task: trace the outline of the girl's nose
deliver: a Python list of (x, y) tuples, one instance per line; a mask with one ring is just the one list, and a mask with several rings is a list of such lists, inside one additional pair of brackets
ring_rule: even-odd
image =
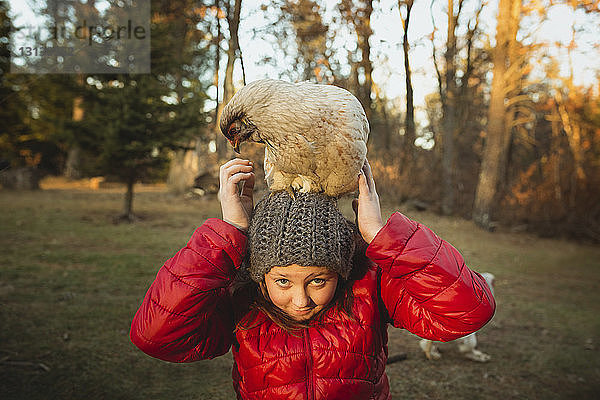
[(292, 299), (292, 304), (297, 308), (301, 309), (309, 306), (311, 302), (310, 298), (306, 292), (304, 288), (298, 288), (294, 293)]

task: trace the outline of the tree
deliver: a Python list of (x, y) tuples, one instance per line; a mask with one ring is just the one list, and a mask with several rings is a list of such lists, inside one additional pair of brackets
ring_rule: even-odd
[[(80, 73), (72, 77), (73, 83), (72, 85), (73, 89), (72, 122), (75, 127), (84, 119), (84, 109), (83, 105), (85, 88), (85, 84), (86, 74)], [(68, 155), (65, 163), (64, 176), (72, 179), (76, 179), (82, 177), (81, 164), (81, 150), (73, 136), (71, 136), (69, 142)], [(73, 4), (75, 15), (78, 21), (85, 21), (91, 25), (96, 25), (99, 21), (99, 13), (96, 7), (96, 0), (89, 0), (85, 3), (80, 3), (76, 2)], [(47, 1), (47, 7), (52, 6), (52, 16), (56, 27), (61, 23), (58, 11), (58, 7), (61, 2), (55, 0)]]
[(455, 193), (454, 182), (454, 139), (456, 128), (456, 68), (455, 64), (456, 48), (456, 31), (457, 23), (463, 3), (463, 1), (459, 0), (458, 12), (455, 14), (453, 0), (448, 0), (447, 37), (447, 45), (445, 55), (445, 69), (444, 80), (445, 90), (442, 102), (443, 102), (443, 138), (442, 147), (443, 151), (442, 162), (442, 185), (443, 189), (442, 210), (444, 214), (449, 215), (454, 212)]
[(360, 58), (356, 60), (351, 52), (348, 53), (349, 61), (352, 67), (349, 90), (355, 93), (365, 110), (368, 119), (372, 120), (372, 100), (373, 82), (372, 78), (373, 66), (370, 59), (371, 51), (371, 47), (369, 41), (373, 33), (371, 26), (371, 15), (373, 11), (373, 0), (344, 0), (337, 4), (343, 19), (352, 27), (356, 35), (358, 50)]
[(168, 100), (174, 109), (175, 117), (169, 122), (177, 126), (173, 128), (185, 132), (184, 137), (190, 138), (184, 145), (172, 152), (167, 181), (167, 185), (172, 192), (180, 193), (192, 187), (195, 179), (201, 172), (202, 168), (207, 164), (207, 153), (203, 150), (212, 138), (207, 127), (208, 112), (203, 111), (208, 83), (212, 69), (210, 51), (212, 45), (210, 36), (212, 19), (206, 16), (211, 12), (210, 7), (202, 2), (187, 0), (153, 1), (152, 56), (152, 70), (161, 84), (168, 88)]
[(323, 79), (323, 68), (326, 63), (327, 57), (327, 35), (329, 27), (324, 23), (321, 14), (321, 8), (319, 4), (312, 0), (285, 0), (281, 6), (281, 11), (286, 17), (294, 32), (297, 51), (295, 58), (296, 64), (300, 70), (300, 80), (308, 80), (319, 81)]
[(154, 75), (120, 75), (104, 82), (99, 81), (93, 92), (94, 102), (86, 102), (86, 118), (82, 125), (83, 130), (80, 145), (89, 152), (97, 155), (96, 164), (99, 172), (125, 183), (126, 191), (123, 212), (118, 219), (131, 222), (135, 220), (133, 209), (134, 184), (142, 178), (151, 178), (164, 169), (169, 161), (169, 150), (180, 148), (186, 137), (185, 131), (175, 130), (170, 126), (176, 114), (175, 108), (161, 100), (166, 91)]
[(29, 150), (26, 143), (28, 137), (32, 136), (29, 128), (25, 121), (27, 117), (27, 108), (22, 96), (22, 87), (23, 81), (19, 82), (15, 82), (13, 77), (8, 76), (11, 66), (11, 61), (10, 50), (8, 45), (10, 33), (14, 28), (8, 14), (9, 10), (9, 3), (3, 0), (0, 0), (0, 118), (3, 122), (0, 126), (0, 158), (3, 164), (10, 163), (13, 167), (22, 166), (25, 162), (24, 154)]
[[(273, 65), (280, 70), (280, 77), (293, 81), (299, 81), (306, 80), (316, 82), (325, 82), (332, 83), (338, 79), (337, 71), (333, 65), (331, 42), (333, 33), (323, 19), (324, 8), (319, 0), (280, 0), (261, 5), (261, 10), (273, 20), (272, 25), (260, 31), (262, 37), (269, 36), (273, 38), (273, 43), (282, 56), (266, 57), (264, 61)], [(255, 31), (255, 35), (260, 33)]]
[[(81, 123), (81, 128), (86, 134), (80, 136), (80, 145), (90, 154), (98, 154), (96, 165), (99, 172), (109, 175), (126, 184), (127, 189), (122, 220), (134, 221), (132, 206), (134, 185), (137, 181), (163, 175), (172, 151), (189, 149), (190, 140), (198, 136), (199, 130), (207, 123), (203, 108), (205, 97), (205, 87), (198, 78), (207, 67), (206, 51), (198, 45), (204, 34), (197, 27), (202, 13), (192, 6), (191, 0), (153, 2), (152, 19), (152, 74), (140, 75), (99, 75), (88, 78), (88, 96), (84, 103), (86, 118)], [(112, 5), (119, 8), (119, 2)]]
[[(217, 89), (217, 97), (218, 105), (214, 127), (214, 132), (216, 139), (219, 163), (222, 160), (230, 158), (233, 154), (233, 149), (229, 145), (226, 139), (221, 133), (218, 125), (223, 108), (229, 101), (234, 93), (234, 86), (233, 77), (235, 62), (240, 52), (238, 33), (240, 19), (242, 0), (228, 0), (226, 3), (226, 19), (228, 23), (228, 27), (229, 35), (227, 53), (226, 51), (227, 59), (223, 84), (223, 97), (219, 102), (218, 95), (218, 77), (219, 71), (215, 69), (215, 82)], [(216, 46), (217, 55), (215, 68), (220, 68), (219, 63), (221, 50), (220, 43)], [(222, 29), (218, 21), (218, 31), (217, 38), (220, 34)], [(221, 19), (218, 14), (217, 20)]]
[(515, 46), (517, 33), (520, 21), (522, 0), (500, 0), (497, 22), (496, 45), (493, 52), (493, 75), (488, 116), (488, 124), (482, 156), (482, 160), (473, 212), (473, 221), (480, 226), (488, 229), (492, 227), (491, 215), (499, 183), (506, 159), (507, 147), (509, 143), (506, 120), (507, 116), (506, 104), (507, 88), (511, 88), (510, 77), (514, 81), (516, 75), (507, 73), (511, 64), (516, 60), (511, 60), (512, 53), (511, 48)]
[[(409, 46), (408, 33), (411, 13), (414, 1), (412, 0), (398, 0), (398, 4), (403, 30), (403, 43), (405, 82), (406, 92), (406, 113), (404, 127), (405, 125), (405, 134), (407, 145), (407, 160), (409, 167), (413, 159), (414, 151), (414, 142), (416, 138), (413, 91), (412, 82), (411, 71), (409, 59)], [(403, 7), (406, 11), (407, 14), (403, 15), (402, 11)]]
[(480, 140), (481, 127), (485, 118), (485, 93), (488, 51), (485, 47), (485, 33), (480, 30), (480, 15), (487, 2), (479, 2), (477, 7), (471, 12), (466, 12), (469, 8), (464, 0), (447, 1), (447, 15), (446, 36), (440, 50), (437, 43), (438, 26), (444, 26), (434, 18), (434, 1), (430, 2), (433, 30), (431, 34), (433, 67), (436, 73), (438, 85), (438, 101), (428, 103), (432, 106), (439, 104), (441, 117), (430, 121), (430, 127), (435, 136), (435, 151), (440, 159), (441, 191), (441, 206), (443, 214), (466, 213), (470, 216), (476, 178), (472, 172), (479, 169), (479, 161), (477, 151)]
[(241, 54), (240, 50), (238, 32), (240, 21), (241, 8), (242, 4), (242, 0), (233, 0), (233, 5), (230, 0), (227, 4), (227, 16), (229, 35), (227, 54), (227, 63), (225, 73), (223, 96), (223, 104), (226, 104), (230, 100), (234, 93), (233, 75), (235, 62), (238, 58), (238, 54)]
[[(438, 88), (442, 109), (442, 123), (440, 139), (441, 139), (442, 156), (442, 212), (448, 216), (454, 212), (455, 193), (454, 180), (454, 138), (456, 130), (456, 73), (457, 69), (456, 64), (457, 43), (456, 30), (463, 4), (463, 0), (459, 0), (457, 10), (455, 12), (454, 0), (448, 0), (447, 7), (447, 30), (446, 47), (444, 55), (445, 65), (445, 72), (440, 69), (434, 40), (436, 31), (434, 18), (431, 12), (434, 29), (431, 36), (433, 47), (433, 60), (438, 80)], [(430, 8), (435, 4), (432, 0)]]
[(37, 76), (25, 74), (10, 74), (11, 66), (11, 58), (9, 48), (9, 35), (11, 31), (17, 31), (23, 27), (14, 26), (8, 16), (9, 6), (6, 1), (0, 1), (0, 118), (3, 122), (0, 128), (0, 158), (9, 163), (14, 168), (25, 167), (34, 167), (44, 172), (61, 173), (64, 162), (64, 153), (70, 130), (72, 100), (71, 77), (64, 75), (45, 75)]

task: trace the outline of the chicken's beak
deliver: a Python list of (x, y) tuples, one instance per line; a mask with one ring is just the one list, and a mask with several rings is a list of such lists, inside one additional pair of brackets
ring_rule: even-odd
[(230, 143), (232, 146), (234, 150), (237, 154), (241, 154), (239, 149), (240, 145), (239, 140), (240, 139), (236, 138), (232, 140), (231, 139)]

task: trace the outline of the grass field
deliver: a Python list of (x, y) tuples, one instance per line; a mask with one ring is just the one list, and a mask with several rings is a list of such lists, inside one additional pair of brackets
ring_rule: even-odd
[[(134, 224), (113, 225), (112, 218), (121, 210), (122, 192), (118, 189), (89, 190), (82, 187), (23, 192), (0, 191), (0, 248), (2, 256), (0, 270), (0, 399), (233, 399), (230, 354), (217, 359), (185, 365), (170, 364), (147, 357), (131, 344), (128, 337), (129, 323), (160, 265), (186, 243), (193, 230), (208, 217), (218, 217), (221, 209), (214, 195), (194, 200), (171, 196), (158, 186), (141, 188), (133, 205), (142, 218)], [(410, 217), (424, 223), (461, 250), (471, 268), (496, 274), (497, 315), (479, 334), (479, 348), (492, 356), (490, 363), (480, 364), (462, 359), (452, 343), (440, 345), (444, 358), (435, 362), (425, 360), (413, 335), (390, 328), (390, 354), (407, 353), (407, 360), (387, 366), (393, 399), (600, 399), (600, 247), (506, 232), (490, 233), (477, 229), (471, 222), (424, 213), (406, 212)], [(402, 206), (384, 202), (383, 211), (386, 217)], [(348, 203), (341, 204), (346, 214), (350, 211)]]

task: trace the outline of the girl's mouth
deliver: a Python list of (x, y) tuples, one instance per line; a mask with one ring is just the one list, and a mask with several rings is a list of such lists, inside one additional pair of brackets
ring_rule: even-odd
[(292, 310), (292, 314), (298, 316), (304, 316), (308, 314), (313, 311), (313, 308), (305, 308), (307, 309), (296, 310)]

